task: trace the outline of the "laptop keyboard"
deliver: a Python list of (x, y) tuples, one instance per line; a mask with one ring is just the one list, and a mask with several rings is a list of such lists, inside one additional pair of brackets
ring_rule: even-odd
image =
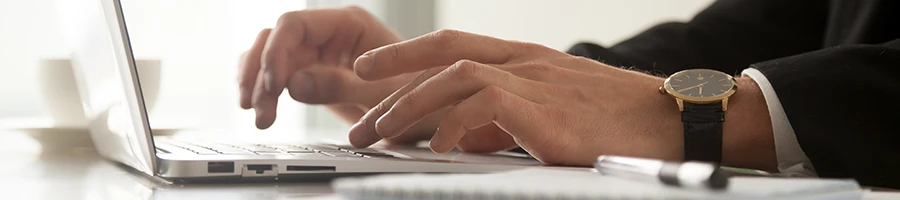
[(280, 155), (297, 156), (322, 155), (332, 157), (352, 157), (375, 158), (393, 158), (393, 155), (372, 149), (364, 149), (344, 148), (336, 146), (315, 144), (305, 145), (275, 144), (241, 144), (219, 143), (201, 143), (185, 142), (163, 141), (156, 141), (155, 144), (157, 149), (167, 153), (184, 153), (200, 155)]

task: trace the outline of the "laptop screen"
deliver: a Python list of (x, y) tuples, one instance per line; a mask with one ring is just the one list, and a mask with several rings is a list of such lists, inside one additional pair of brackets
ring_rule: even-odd
[(73, 51), (73, 67), (85, 114), (90, 123), (91, 136), (99, 153), (108, 158), (130, 166), (145, 173), (153, 175), (155, 170), (155, 153), (144, 106), (135, 65), (119, 0), (69, 0), (59, 2), (58, 9), (64, 21), (67, 38)]

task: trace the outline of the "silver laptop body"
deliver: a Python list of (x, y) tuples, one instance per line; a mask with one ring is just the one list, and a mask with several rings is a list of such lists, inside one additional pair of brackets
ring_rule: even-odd
[(541, 163), (525, 154), (506, 152), (491, 154), (470, 154), (455, 152), (439, 155), (425, 148), (411, 147), (378, 147), (358, 149), (343, 145), (290, 142), (261, 144), (245, 142), (200, 141), (178, 140), (169, 136), (153, 136), (144, 102), (120, 0), (79, 0), (79, 8), (64, 8), (72, 18), (66, 19), (68, 24), (67, 34), (74, 50), (73, 56), (78, 86), (90, 124), (91, 136), (100, 154), (109, 159), (122, 163), (148, 175), (176, 182), (236, 180), (270, 180), (331, 178), (337, 176), (384, 173), (427, 172), (487, 172), (509, 170), (541, 165)]

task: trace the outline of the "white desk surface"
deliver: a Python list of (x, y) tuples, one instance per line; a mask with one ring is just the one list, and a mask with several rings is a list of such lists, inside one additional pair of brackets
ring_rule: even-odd
[[(38, 142), (30, 131), (12, 130), (0, 130), (0, 199), (89, 199), (93, 200), (172, 199), (334, 199), (341, 199), (334, 194), (328, 182), (291, 183), (206, 184), (190, 185), (167, 185), (154, 182), (115, 163), (102, 159), (86, 140), (69, 137), (78, 134), (58, 131), (59, 137), (39, 137), (43, 142)], [(866, 194), (865, 199), (900, 199), (900, 193), (872, 192)]]

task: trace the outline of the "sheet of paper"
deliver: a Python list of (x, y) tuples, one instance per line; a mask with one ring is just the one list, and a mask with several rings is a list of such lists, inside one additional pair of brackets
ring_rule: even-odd
[(448, 199), (465, 199), (485, 197), (492, 197), (502, 199), (515, 199), (537, 197), (548, 197), (568, 199), (597, 198), (670, 198), (714, 199), (804, 198), (813, 197), (817, 199), (838, 197), (859, 199), (862, 193), (857, 183), (851, 180), (767, 178), (761, 177), (735, 177), (730, 180), (729, 188), (725, 191), (713, 192), (702, 190), (689, 190), (657, 184), (640, 182), (614, 177), (606, 177), (592, 172), (541, 168), (531, 168), (517, 171), (489, 174), (423, 174), (385, 175), (366, 178), (346, 178), (337, 180), (333, 185), (338, 193), (350, 199), (412, 198), (449, 197), (464, 197)]

